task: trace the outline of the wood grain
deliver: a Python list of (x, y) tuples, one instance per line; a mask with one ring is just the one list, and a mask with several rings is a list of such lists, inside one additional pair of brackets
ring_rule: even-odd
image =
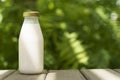
[(8, 76), (16, 70), (0, 70), (0, 80), (2, 80)]
[(46, 80), (85, 80), (83, 76), (80, 74), (79, 70), (50, 70), (46, 77)]
[(86, 70), (81, 70), (81, 71), (88, 80), (120, 80), (120, 74), (110, 69), (88, 69)]
[(35, 75), (30, 75), (22, 74), (17, 71), (16, 72), (6, 78), (5, 80), (45, 80), (46, 74), (47, 73), (43, 73)]

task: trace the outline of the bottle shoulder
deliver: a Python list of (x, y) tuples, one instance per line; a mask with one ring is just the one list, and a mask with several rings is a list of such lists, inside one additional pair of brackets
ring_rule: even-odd
[(42, 32), (40, 27), (39, 24), (23, 24), (22, 28), (21, 29), (19, 38), (29, 39), (32, 40), (36, 40), (34, 39), (38, 40), (42, 40), (43, 38)]
[(44, 41), (43, 36), (34, 37), (34, 36), (29, 37), (23, 36), (19, 36), (19, 42), (32, 43), (32, 42), (37, 43), (44, 43)]

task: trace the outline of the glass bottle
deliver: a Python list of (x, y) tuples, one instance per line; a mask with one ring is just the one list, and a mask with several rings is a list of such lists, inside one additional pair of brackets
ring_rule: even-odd
[(34, 74), (41, 73), (43, 71), (44, 65), (43, 61), (44, 53), (44, 42), (42, 33), (38, 19), (39, 13), (40, 12), (35, 11), (31, 11), (29, 12), (25, 12), (23, 13), (24, 19), (24, 21), (20, 32), (19, 41), (19, 70), (21, 73), (28, 74)]

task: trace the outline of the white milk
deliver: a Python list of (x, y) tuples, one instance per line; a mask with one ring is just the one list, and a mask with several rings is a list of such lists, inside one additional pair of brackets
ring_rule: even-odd
[(43, 61), (44, 45), (42, 33), (40, 27), (38, 20), (38, 17), (36, 16), (32, 16), (28, 15), (30, 16), (25, 16), (24, 22), (22, 26), (21, 33), (20, 31), (19, 44), (19, 70), (21, 73), (28, 74), (32, 74), (41, 73), (43, 70), (43, 65), (44, 65)]

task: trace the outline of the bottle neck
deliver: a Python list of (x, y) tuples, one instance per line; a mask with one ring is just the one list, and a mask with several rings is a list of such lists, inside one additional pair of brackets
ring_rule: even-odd
[(24, 23), (35, 24), (39, 22), (38, 19), (38, 17), (35, 17), (31, 16), (29, 17), (25, 17), (24, 19)]

